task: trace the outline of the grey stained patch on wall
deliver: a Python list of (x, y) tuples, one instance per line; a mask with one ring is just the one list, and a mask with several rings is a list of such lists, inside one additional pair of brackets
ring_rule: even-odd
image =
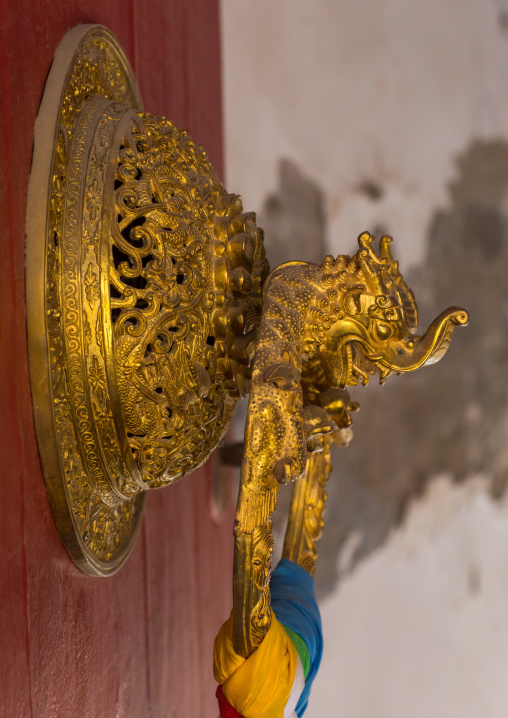
[(376, 201), (382, 199), (384, 192), (383, 188), (380, 184), (373, 180), (367, 179), (360, 183), (358, 187), (358, 191), (366, 196), (371, 200)]
[[(271, 269), (289, 260), (296, 260), (320, 263), (328, 252), (325, 235), (326, 225), (324, 206), (324, 195), (320, 187), (302, 173), (296, 164), (287, 159), (281, 159), (278, 169), (279, 186), (276, 192), (268, 197), (258, 218), (258, 222), (265, 232), (265, 245)], [(280, 556), (291, 494), (291, 488), (285, 485), (280, 492), (277, 509), (273, 518), (273, 529), (275, 538), (274, 565)], [(235, 412), (236, 421), (243, 421), (245, 405)]]
[(443, 362), (412, 374), (393, 378), (383, 387), (353, 390), (354, 398), (361, 402), (361, 411), (355, 418), (355, 439), (348, 449), (334, 452), (335, 470), (329, 483), (329, 503), (317, 577), (318, 592), (324, 596), (340, 578), (337, 557), (351, 535), (360, 536), (347, 570), (384, 543), (391, 529), (399, 523), (412, 499), (423, 491), (428, 481), (438, 473), (447, 472), (460, 482), (480, 473), (490, 477), (493, 497), (505, 492), (508, 475), (508, 454), (506, 442), (508, 423), (508, 392), (505, 377), (508, 364), (508, 216), (506, 212), (508, 189), (508, 146), (500, 142), (475, 142), (457, 161), (457, 177), (450, 187), (450, 207), (445, 211), (437, 211), (430, 227), (426, 262), (406, 277), (416, 296), (420, 310), (421, 326), (426, 326), (439, 311), (452, 304), (463, 305), (470, 313), (470, 327), (457, 333)]
[(320, 188), (303, 174), (291, 160), (282, 159), (279, 164), (279, 187), (276, 193), (268, 197), (259, 218), (259, 224), (265, 229), (267, 255), (272, 268), (285, 261), (296, 260), (320, 263), (326, 253), (325, 228), (325, 218), (323, 194)]
[[(479, 473), (489, 477), (493, 498), (504, 494), (508, 479), (508, 387), (505, 379), (508, 363), (508, 144), (477, 141), (458, 158), (456, 178), (449, 188), (450, 207), (436, 212), (429, 229), (426, 262), (405, 276), (414, 291), (420, 308), (420, 326), (425, 327), (442, 310), (453, 303), (466, 307), (470, 313), (470, 327), (458, 331), (444, 361), (415, 373), (390, 379), (384, 387), (375, 386), (375, 378), (367, 389), (352, 389), (352, 397), (361, 403), (361, 412), (354, 417), (355, 437), (351, 446), (334, 452), (334, 470), (329, 482), (329, 498), (324, 535), (320, 543), (316, 585), (321, 597), (333, 589), (343, 574), (353, 570), (356, 564), (384, 543), (391, 530), (399, 524), (411, 500), (422, 493), (432, 476), (445, 472), (462, 482)], [(303, 207), (286, 176), (296, 178), (296, 188), (307, 182), (295, 167), (281, 167), (281, 195), (269, 201), (265, 215), (272, 240), (279, 246), (280, 260), (304, 257), (305, 246), (313, 251), (309, 237), (320, 237), (324, 245), (325, 230), (320, 210), (308, 211), (303, 227), (316, 223), (307, 236), (303, 230), (295, 233), (289, 213), (292, 207), (301, 213)], [(276, 521), (279, 533), (290, 491), (281, 491), (283, 507)], [(347, 561), (336, 561), (340, 552), (348, 553)], [(351, 238), (344, 238), (346, 252), (351, 245)], [(313, 187), (314, 197), (320, 198), (319, 188)], [(397, 236), (392, 249), (397, 255)], [(326, 252), (320, 249), (318, 262)]]

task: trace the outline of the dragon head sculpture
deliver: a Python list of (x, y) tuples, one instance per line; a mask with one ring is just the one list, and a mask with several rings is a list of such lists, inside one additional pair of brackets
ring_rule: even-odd
[(382, 384), (390, 374), (411, 371), (436, 362), (444, 355), (449, 345), (454, 326), (467, 324), (467, 311), (457, 307), (450, 307), (438, 316), (423, 335), (417, 335), (418, 310), (413, 293), (404, 280), (390, 251), (391, 238), (385, 235), (380, 239), (379, 256), (373, 249), (374, 236), (366, 232), (358, 236), (359, 250), (352, 258), (342, 255), (337, 258), (326, 257), (321, 266), (323, 291), (313, 301), (309, 311), (310, 341), (306, 341), (303, 376), (308, 383), (338, 388), (368, 383), (370, 376), (377, 373)]

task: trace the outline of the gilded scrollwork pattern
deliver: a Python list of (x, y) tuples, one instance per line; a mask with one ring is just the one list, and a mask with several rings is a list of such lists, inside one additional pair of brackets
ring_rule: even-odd
[[(102, 118), (102, 111), (115, 102), (138, 105), (139, 100), (117, 44), (104, 37), (102, 32), (91, 31), (78, 49), (62, 95), (51, 179), (46, 244), (46, 265), (47, 277), (45, 303), (54, 427), (60, 452), (68, 502), (78, 540), (94, 565), (94, 570), (107, 571), (114, 554), (124, 553), (141, 512), (143, 499), (125, 499), (117, 492), (104, 471), (104, 452), (110, 452), (117, 464), (120, 453), (110, 426), (101, 437), (91, 430), (95, 414), (103, 410), (107, 401), (104, 366), (104, 347), (92, 341), (92, 335), (98, 336), (96, 329), (99, 298), (97, 247), (98, 243), (97, 226), (100, 222), (94, 204), (101, 197), (104, 168), (95, 158), (89, 163), (97, 121), (105, 125), (114, 120), (108, 112)], [(90, 186), (83, 208), (82, 196), (85, 183)]]
[[(110, 264), (111, 308), (116, 377), (131, 449), (146, 487), (156, 487), (173, 482), (204, 461), (225, 432), (239, 393), (237, 383), (248, 381), (249, 355), (248, 343), (240, 349), (238, 343), (252, 338), (258, 320), (262, 272), (266, 272), (262, 239), (250, 215), (243, 214), (239, 197), (226, 194), (203, 150), (167, 120), (143, 114), (120, 127), (118, 162), (115, 175), (115, 196), (108, 228), (112, 251)], [(225, 324), (217, 320), (217, 304)], [(243, 280), (233, 285), (236, 276)]]

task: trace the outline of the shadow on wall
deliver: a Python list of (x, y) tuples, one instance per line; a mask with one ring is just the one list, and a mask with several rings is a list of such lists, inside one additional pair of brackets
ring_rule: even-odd
[[(337, 557), (349, 544), (350, 556), (341, 563), (343, 575), (351, 571), (359, 561), (384, 543), (391, 529), (399, 524), (412, 498), (422, 493), (432, 476), (445, 471), (461, 482), (479, 473), (488, 477), (494, 499), (505, 493), (508, 476), (508, 302), (508, 145), (500, 142), (475, 142), (457, 160), (457, 178), (449, 188), (450, 202), (448, 210), (436, 212), (428, 233), (427, 259), (421, 266), (404, 276), (416, 295), (420, 311), (420, 326), (426, 326), (441, 311), (452, 303), (466, 307), (470, 314), (470, 326), (457, 334), (445, 359), (437, 365), (389, 380), (384, 387), (375, 386), (375, 377), (366, 391), (354, 389), (350, 392), (361, 405), (361, 412), (354, 417), (355, 438), (349, 448), (334, 452), (334, 470), (330, 478), (325, 532), (319, 547), (319, 562), (315, 580), (321, 597), (333, 589), (341, 577)], [(269, 199), (259, 221), (266, 231), (268, 254), (272, 265), (295, 258), (318, 262), (326, 255), (323, 192), (301, 175), (295, 166), (283, 160), (280, 170), (280, 193)], [(289, 499), (290, 490), (283, 491), (275, 526), (280, 534)], [(353, 246), (352, 238), (347, 238), (344, 251)], [(397, 254), (397, 236), (393, 248)]]
[(265, 243), (271, 269), (286, 261), (295, 260), (320, 263), (326, 254), (324, 198), (321, 189), (301, 174), (297, 166), (288, 160), (282, 159), (279, 166), (279, 192), (268, 197), (258, 222), (265, 230)]

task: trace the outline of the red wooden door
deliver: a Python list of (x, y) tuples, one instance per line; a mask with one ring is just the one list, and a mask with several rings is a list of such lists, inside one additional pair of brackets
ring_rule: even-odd
[(78, 23), (101, 23), (115, 32), (133, 65), (147, 111), (164, 115), (189, 131), (194, 140), (204, 145), (220, 174), (222, 167), (218, 0), (4, 0), (2, 8), (1, 74), (2, 92), (0, 119), (2, 214), (0, 242), (0, 399), (1, 403), (0, 590), (0, 716), (7, 718), (114, 718), (212, 717), (217, 715), (211, 666), (212, 638), (231, 607), (232, 515), (231, 506), (220, 523), (211, 516), (211, 470), (209, 464), (174, 487), (150, 494), (143, 528), (129, 560), (117, 575), (107, 579), (85, 578), (70, 561), (57, 536), (46, 497), (34, 432), (27, 362), (24, 272), (26, 199), (35, 119), (54, 51), (67, 30)]

